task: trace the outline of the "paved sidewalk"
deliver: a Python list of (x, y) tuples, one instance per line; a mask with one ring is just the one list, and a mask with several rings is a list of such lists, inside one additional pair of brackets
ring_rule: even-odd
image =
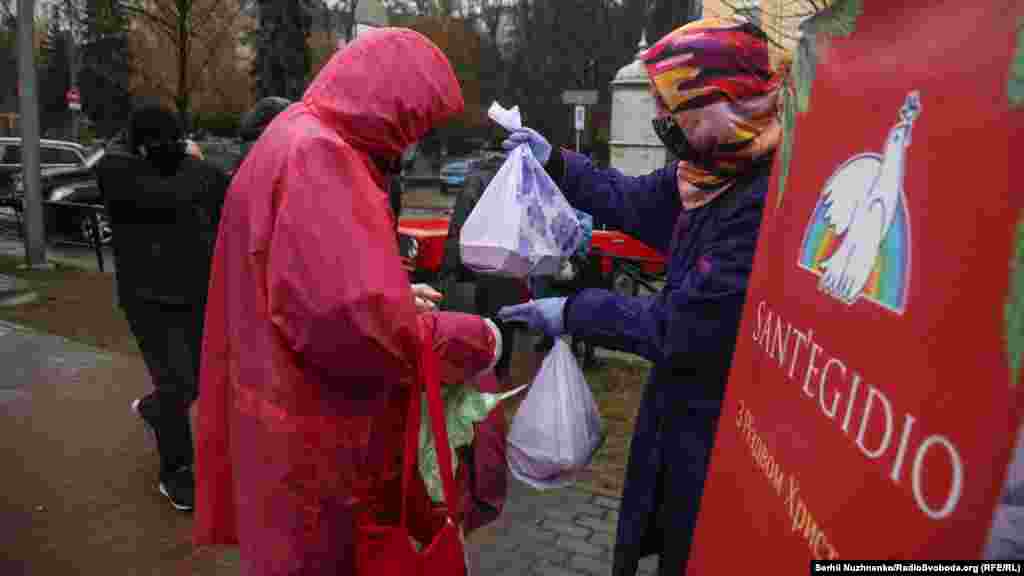
[[(605, 576), (611, 573), (611, 554), (618, 515), (619, 500), (570, 488), (545, 492), (540, 492), (510, 478), (508, 500), (503, 514), (495, 523), (474, 534), (470, 547), (471, 575), (524, 576)], [(652, 557), (641, 563), (640, 575), (651, 575), (657, 571), (657, 560)]]
[[(191, 516), (174, 511), (156, 490), (157, 460), (154, 447), (147, 442), (141, 426), (128, 409), (130, 401), (150, 389), (149, 378), (139, 357), (107, 353), (54, 336), (0, 321), (0, 460), (10, 463), (3, 474), (4, 495), (0, 497), (0, 537), (4, 550), (0, 557), (0, 575), (15, 576), (34, 574), (175, 575), (221, 576), (238, 574), (237, 553), (194, 549), (189, 542)], [(510, 478), (507, 506), (500, 520), (472, 535), (468, 548), (474, 576), (501, 574), (528, 576), (585, 576), (609, 574), (618, 501), (572, 489), (538, 492)], [(654, 572), (654, 564), (645, 564), (642, 575)]]

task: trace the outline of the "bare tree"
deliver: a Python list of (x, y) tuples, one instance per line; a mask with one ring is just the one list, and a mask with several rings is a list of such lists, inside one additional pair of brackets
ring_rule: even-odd
[(240, 20), (250, 15), (254, 0), (129, 0), (125, 6), (126, 12), (135, 23), (147, 51), (155, 57), (165, 45), (173, 49), (174, 79), (146, 66), (135, 65), (133, 71), (142, 77), (145, 83), (172, 98), (185, 125), (190, 126), (193, 96), (201, 86), (204, 72), (214, 60), (225, 55), (235, 56), (241, 34), (239, 28)]

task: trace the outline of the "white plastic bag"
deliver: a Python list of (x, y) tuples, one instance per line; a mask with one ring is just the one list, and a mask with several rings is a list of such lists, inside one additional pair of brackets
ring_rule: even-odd
[[(474, 272), (518, 278), (554, 275), (561, 269), (562, 263), (574, 253), (583, 240), (583, 231), (575, 212), (543, 167), (534, 157), (528, 145), (524, 144), (512, 150), (502, 166), (492, 179), (460, 230), (459, 245), (463, 264)], [(517, 106), (507, 111), (495, 102), (489, 111), (490, 117), (510, 131), (522, 126)]]
[(546, 357), (526, 396), (514, 417), (508, 437), (506, 456), (511, 473), (518, 479), (538, 489), (558, 488), (572, 483), (577, 473), (588, 464), (603, 441), (602, 425), (596, 402), (568, 344), (561, 339), (557, 339), (555, 345)]

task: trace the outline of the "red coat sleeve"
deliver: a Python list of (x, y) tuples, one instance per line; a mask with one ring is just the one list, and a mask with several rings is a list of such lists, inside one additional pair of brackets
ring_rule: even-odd
[(420, 321), (425, 329), (433, 331), (434, 350), (438, 355), (442, 384), (462, 383), (494, 368), (502, 351), (501, 335), (496, 326), (491, 325), (482, 317), (461, 313), (444, 311), (420, 314)]
[(363, 156), (339, 139), (323, 136), (304, 141), (289, 152), (285, 173), (279, 185), (279, 205), (267, 253), (267, 291), (270, 317), (290, 348), (305, 361), (329, 375), (337, 376), (337, 382), (398, 384), (413, 376), (419, 343), (416, 308), (406, 274), (402, 269), (386, 196), (372, 179)]

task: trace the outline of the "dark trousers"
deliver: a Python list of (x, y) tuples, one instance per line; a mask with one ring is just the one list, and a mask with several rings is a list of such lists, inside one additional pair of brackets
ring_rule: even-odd
[(161, 466), (161, 476), (192, 465), (193, 455), (189, 408), (198, 395), (198, 382), (202, 327), (202, 306), (172, 305), (137, 299), (121, 303), (155, 386), (155, 391), (143, 399), (143, 414), (155, 430)]

